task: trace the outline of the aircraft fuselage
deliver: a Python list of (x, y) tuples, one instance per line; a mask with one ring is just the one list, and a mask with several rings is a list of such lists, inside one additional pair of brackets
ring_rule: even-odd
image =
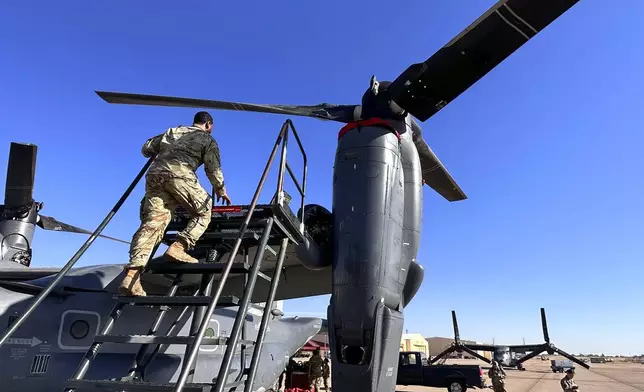
[[(51, 294), (0, 349), (0, 381), (1, 389), (8, 392), (34, 390), (57, 392), (62, 391), (115, 304), (112, 294), (105, 291), (95, 292), (68, 292), (66, 296)], [(276, 318), (270, 320), (253, 389), (270, 387), (277, 379), (292, 355), (320, 330), (322, 320), (317, 318)], [(85, 379), (117, 379), (126, 375), (140, 345), (105, 343), (91, 366)], [(163, 383), (174, 382), (179, 375), (186, 345), (164, 345), (144, 373), (144, 380)], [(158, 311), (158, 307), (138, 306), (126, 306), (110, 335), (146, 335)], [(193, 381), (210, 383), (216, 375), (226, 346), (210, 346), (202, 345), (200, 350)], [(0, 325), (6, 328), (29, 304), (33, 296), (0, 287)], [(209, 322), (208, 336), (225, 336), (231, 332), (237, 307), (216, 309)], [(159, 335), (188, 335), (191, 323), (191, 312), (187, 312), (176, 324), (173, 330), (166, 332), (182, 310), (179, 306), (168, 311), (159, 330)], [(245, 325), (245, 339), (255, 340), (261, 319), (261, 311), (248, 313)], [(241, 367), (241, 352), (239, 347), (228, 378), (232, 381), (238, 375)], [(249, 346), (245, 351), (245, 367), (249, 367), (253, 347)]]

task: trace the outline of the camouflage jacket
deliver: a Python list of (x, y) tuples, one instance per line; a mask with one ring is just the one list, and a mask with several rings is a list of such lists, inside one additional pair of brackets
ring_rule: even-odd
[(223, 194), (225, 190), (224, 178), (221, 167), (219, 147), (211, 134), (193, 126), (178, 126), (167, 130), (163, 133), (147, 140), (143, 146), (141, 152), (146, 157), (157, 156), (148, 171), (148, 175), (164, 175), (179, 178), (192, 179), (197, 181), (196, 170), (203, 164), (206, 175), (218, 194)]
[(567, 392), (571, 392), (576, 390), (576, 389), (572, 387), (576, 387), (576, 385), (573, 379), (568, 379), (567, 377), (563, 377), (565, 378), (562, 378), (560, 383), (563, 390), (563, 391)]
[(324, 364), (323, 359), (319, 356), (315, 356), (315, 355), (310, 358), (310, 359), (308, 363), (309, 367), (309, 373), (311, 377), (321, 377), (323, 374), (323, 370)]
[(502, 369), (493, 367), (489, 370), (488, 374), (493, 384), (500, 384), (505, 382), (505, 373)]

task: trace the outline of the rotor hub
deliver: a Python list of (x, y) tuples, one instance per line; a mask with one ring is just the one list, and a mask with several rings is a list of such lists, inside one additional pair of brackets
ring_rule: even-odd
[(361, 119), (367, 119), (376, 117), (379, 118), (393, 120), (403, 121), (408, 114), (404, 110), (392, 100), (388, 88), (391, 82), (387, 81), (378, 82), (373, 75), (370, 82), (370, 86), (364, 93), (362, 98)]

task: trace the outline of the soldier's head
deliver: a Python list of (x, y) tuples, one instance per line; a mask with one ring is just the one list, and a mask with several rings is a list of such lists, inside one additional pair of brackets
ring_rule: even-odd
[(569, 378), (569, 379), (574, 377), (575, 373), (574, 368), (571, 368), (566, 370), (566, 377)]
[(313, 351), (313, 356), (320, 356), (320, 350), (321, 349), (317, 348)]
[(204, 111), (199, 111), (201, 112), (196, 113), (193, 121), (193, 125), (202, 129), (207, 132), (211, 133), (214, 125), (212, 116), (208, 112)]

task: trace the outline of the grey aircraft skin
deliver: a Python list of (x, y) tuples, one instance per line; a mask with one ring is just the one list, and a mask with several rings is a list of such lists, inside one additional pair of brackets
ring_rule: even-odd
[[(423, 63), (413, 64), (392, 82), (377, 82), (373, 76), (360, 105), (339, 105), (323, 104), (311, 106), (265, 105), (198, 99), (96, 91), (100, 97), (110, 103), (238, 110), (311, 117), (347, 123), (338, 140), (333, 178), (333, 204), (331, 213), (319, 205), (306, 205), (304, 222), (308, 232), (303, 242), (289, 248), (284, 273), (289, 278), (279, 285), (276, 300), (332, 293), (327, 313), (331, 349), (332, 389), (337, 392), (389, 392), (395, 390), (399, 346), (404, 321), (403, 309), (413, 298), (423, 281), (424, 271), (416, 259), (420, 239), (423, 193), (422, 187), (425, 183), (449, 201), (465, 200), (465, 195), (424, 140), (420, 127), (413, 117), (425, 122), (573, 6), (579, 0), (501, 0), (450, 42)], [(148, 284), (160, 284), (157, 277), (143, 275)], [(266, 291), (267, 286), (256, 288), (258, 303)], [(5, 345), (0, 352), (2, 359), (12, 355)], [(41, 320), (47, 319), (48, 311), (40, 310)], [(323, 230), (315, 226), (327, 221)], [(128, 366), (115, 360), (114, 366)], [(226, 289), (228, 294), (234, 294), (236, 289)]]
[[(122, 266), (106, 265), (73, 269), (59, 286), (65, 288), (48, 297), (42, 305), (42, 310), (35, 312), (0, 350), (0, 383), (3, 392), (31, 391), (62, 392), (103, 322), (114, 306), (114, 295), (121, 277)], [(321, 330), (322, 319), (299, 317), (291, 318), (277, 317), (270, 321), (261, 356), (258, 374), (253, 385), (253, 391), (271, 388), (293, 354)], [(119, 378), (126, 374), (139, 346), (133, 345), (106, 343), (90, 368), (87, 378), (96, 379)], [(169, 345), (162, 348), (144, 373), (145, 380), (165, 383), (177, 380), (186, 345)], [(145, 335), (158, 310), (151, 307), (126, 307), (114, 330), (114, 334), (121, 335), (134, 334)], [(211, 382), (216, 377), (224, 352), (224, 346), (201, 345), (193, 382)], [(0, 318), (0, 324), (4, 327), (28, 305), (34, 295), (0, 287), (3, 308)], [(210, 321), (213, 336), (225, 335), (231, 331), (237, 307), (217, 309)], [(257, 334), (262, 313), (260, 308), (257, 312), (249, 313), (244, 327), (247, 339), (253, 340)], [(192, 316), (189, 311), (166, 336), (188, 336)], [(168, 330), (181, 309), (172, 307), (165, 318), (160, 331)], [(239, 373), (241, 358), (239, 352), (234, 359), (229, 379), (234, 379)], [(52, 277), (45, 277), (25, 283), (38, 287), (44, 287)], [(246, 349), (246, 369), (250, 364), (251, 348)]]

